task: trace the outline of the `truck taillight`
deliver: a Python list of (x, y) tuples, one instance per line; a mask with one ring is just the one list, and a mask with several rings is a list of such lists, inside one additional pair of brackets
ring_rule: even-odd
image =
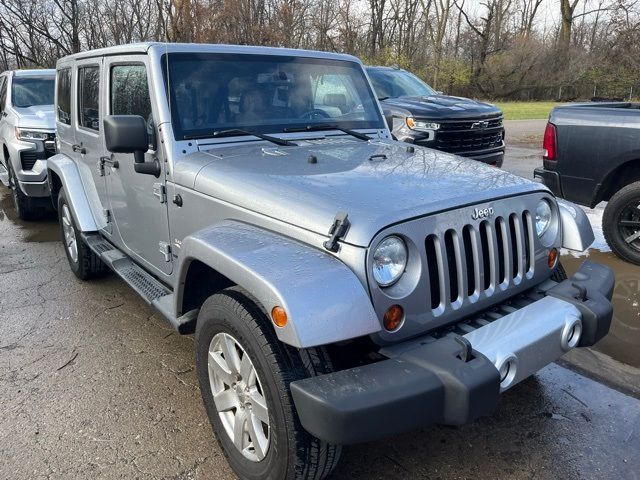
[(543, 146), (544, 152), (543, 159), (548, 160), (556, 160), (557, 150), (557, 137), (556, 126), (549, 122), (546, 126), (545, 133), (544, 131)]

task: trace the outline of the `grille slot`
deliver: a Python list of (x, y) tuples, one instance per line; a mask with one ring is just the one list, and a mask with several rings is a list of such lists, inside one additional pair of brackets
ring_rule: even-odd
[(20, 155), (22, 170), (32, 170), (35, 164), (38, 159), (38, 155), (34, 152), (21, 152)]
[(432, 234), (426, 237), (425, 244), (429, 278), (430, 302), (434, 315), (440, 315), (449, 308), (459, 309), (467, 298), (471, 302), (477, 301), (481, 293), (488, 297), (496, 292), (521, 283), (525, 275), (529, 276), (533, 274), (534, 260), (531, 214), (527, 211), (497, 217), (494, 221), (484, 220), (477, 225), (467, 224), (457, 228), (450, 228), (439, 234)]

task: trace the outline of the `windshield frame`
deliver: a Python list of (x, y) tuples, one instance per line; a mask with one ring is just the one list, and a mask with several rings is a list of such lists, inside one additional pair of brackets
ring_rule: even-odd
[[(371, 77), (378, 73), (383, 74), (389, 74), (389, 76), (396, 77), (404, 76), (416, 84), (416, 83), (423, 87), (429, 93), (420, 93), (405, 95), (392, 95), (386, 98), (418, 97), (433, 96), (437, 95), (437, 91), (416, 75), (404, 69), (396, 69), (376, 67), (367, 67), (367, 74)], [(378, 92), (376, 92), (377, 98), (382, 98), (378, 96)], [(371, 84), (375, 83), (372, 79)]]
[[(55, 75), (43, 74), (35, 74), (33, 75), (14, 75), (11, 81), (11, 91), (10, 100), (12, 108), (28, 108), (33, 106), (37, 107), (54, 105), (55, 101)], [(24, 106), (16, 105), (15, 96), (16, 93), (15, 86), (23, 81), (28, 81), (34, 79), (51, 81), (51, 103), (44, 103), (32, 104), (28, 106)]]
[(286, 134), (284, 129), (294, 127), (304, 127), (318, 123), (333, 123), (352, 130), (384, 130), (386, 126), (376, 94), (362, 65), (356, 61), (301, 55), (283, 55), (259, 53), (240, 53), (179, 51), (161, 54), (160, 61), (164, 90), (167, 100), (175, 141), (194, 139), (215, 138), (214, 132), (218, 130), (241, 128), (236, 125), (230, 125), (226, 127), (182, 130), (180, 122), (179, 113), (174, 106), (177, 105), (176, 93), (174, 89), (170, 89), (168, 79), (167, 71), (173, 59), (206, 60), (219, 58), (229, 60), (238, 61), (238, 57), (254, 57), (258, 60), (266, 60), (275, 62), (304, 62), (325, 65), (348, 66), (354, 69), (360, 77), (373, 106), (375, 119), (367, 120), (341, 121), (336, 118), (323, 119), (317, 122), (303, 118), (298, 122), (249, 125), (242, 127), (255, 133), (275, 135)]

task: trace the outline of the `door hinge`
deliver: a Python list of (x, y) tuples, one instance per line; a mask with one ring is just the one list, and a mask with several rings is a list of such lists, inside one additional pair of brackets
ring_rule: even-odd
[(103, 214), (105, 218), (106, 223), (110, 223), (112, 218), (110, 210), (106, 209), (103, 209)]
[(153, 193), (159, 200), (161, 204), (167, 203), (166, 202), (167, 198), (166, 191), (166, 187), (161, 183), (154, 183), (153, 188)]
[(165, 242), (159, 242), (159, 251), (163, 254), (165, 261), (166, 262), (170, 262), (172, 253), (171, 247), (169, 243)]

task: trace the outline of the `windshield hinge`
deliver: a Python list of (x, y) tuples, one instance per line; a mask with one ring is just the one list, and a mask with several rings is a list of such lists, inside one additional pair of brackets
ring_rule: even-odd
[(166, 187), (161, 183), (154, 183), (153, 188), (153, 193), (159, 200), (161, 204), (167, 203), (166, 202)]
[(166, 242), (159, 242), (159, 250), (163, 255), (166, 263), (171, 261), (171, 255), (172, 253), (170, 244)]
[(330, 236), (329, 240), (325, 241), (323, 245), (326, 249), (333, 252), (337, 252), (339, 249), (338, 240), (345, 236), (350, 226), (350, 222), (348, 220), (348, 214), (344, 212), (340, 212), (335, 215), (334, 221), (328, 232)]

